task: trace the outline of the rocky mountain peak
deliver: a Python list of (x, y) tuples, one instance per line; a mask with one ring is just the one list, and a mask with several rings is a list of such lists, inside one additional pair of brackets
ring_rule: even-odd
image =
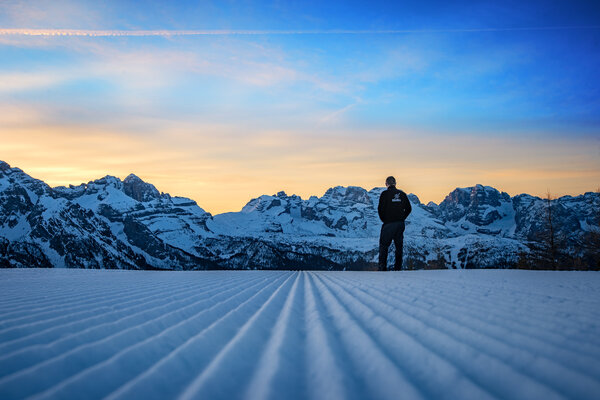
[(108, 175), (96, 180), (88, 182), (88, 186), (94, 185), (95, 186), (112, 186), (118, 188), (120, 188), (122, 184), (122, 181), (118, 178), (114, 176)]
[(322, 198), (324, 199), (336, 201), (342, 203), (346, 203), (350, 202), (353, 203), (372, 204), (369, 194), (364, 188), (353, 186), (344, 187), (342, 186), (337, 186), (332, 188), (328, 189)]
[(421, 204), (420, 200), (417, 195), (411, 193), (407, 195), (407, 196), (410, 202), (414, 204)]
[(487, 225), (504, 217), (497, 209), (501, 207), (503, 203), (511, 203), (512, 201), (509, 195), (504, 192), (500, 192), (492, 187), (478, 184), (472, 187), (462, 188), (458, 188), (451, 192), (440, 204), (436, 211), (437, 216), (449, 221), (458, 221), (464, 218), (468, 221), (478, 226)]
[(242, 212), (248, 213), (256, 211), (261, 212), (281, 205), (281, 195), (279, 198), (277, 195), (271, 196), (266, 195), (262, 195), (257, 198), (252, 199), (242, 208)]
[(492, 187), (479, 184), (472, 187), (457, 188), (450, 193), (440, 204), (441, 207), (451, 207), (452, 205), (466, 207), (483, 205), (500, 206), (501, 201), (510, 201), (510, 196), (502, 191), (502, 193)]
[(131, 173), (123, 180), (124, 184), (126, 182), (144, 182), (143, 180), (136, 175), (132, 173)]
[(46, 194), (50, 194), (52, 191), (50, 187), (43, 181), (33, 178), (22, 170), (16, 167), (12, 167), (7, 163), (3, 161), (0, 161), (0, 178), (8, 178), (0, 180), (0, 192), (6, 189), (11, 190), (16, 187), (20, 187), (20, 190), (24, 190), (34, 197)]
[(145, 182), (140, 178), (133, 174), (129, 174), (123, 181), (123, 192), (127, 195), (136, 200), (142, 202), (150, 201), (160, 197), (160, 192), (156, 189), (154, 185)]

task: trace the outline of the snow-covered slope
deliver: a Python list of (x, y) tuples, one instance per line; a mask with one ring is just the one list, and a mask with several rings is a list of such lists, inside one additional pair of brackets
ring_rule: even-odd
[(0, 261), (3, 266), (20, 266), (94, 268), (189, 269), (196, 267), (205, 268), (213, 265), (212, 261), (208, 260), (198, 251), (192, 251), (199, 234), (207, 234), (204, 221), (211, 216), (197, 206), (194, 201), (158, 193), (154, 187), (131, 175), (123, 181), (111, 176), (77, 186), (51, 188), (43, 182), (30, 177), (18, 168), (11, 168), (5, 163), (0, 163)]
[[(375, 267), (380, 226), (376, 208), (382, 188), (333, 187), (320, 197), (305, 199), (282, 192), (253, 199), (240, 211), (211, 216), (192, 200), (163, 193), (133, 174), (122, 180), (109, 176), (77, 186), (51, 188), (43, 182), (32, 178), (19, 169), (0, 162), (0, 266), (44, 266), (55, 267), (173, 269), (256, 268), (283, 269), (367, 269)], [(539, 252), (547, 241), (547, 204), (542, 199), (524, 194), (512, 197), (489, 186), (477, 185), (452, 191), (441, 204), (422, 204), (414, 194), (408, 195), (414, 210), (408, 219), (405, 234), (405, 265), (410, 268), (454, 267), (463, 268), (511, 267), (532, 248)], [(555, 232), (564, 252), (578, 258), (581, 265), (593, 264), (598, 255), (589, 238), (599, 234), (600, 193), (587, 193), (578, 197), (565, 196), (552, 202)]]
[(24, 398), (191, 399), (526, 399), (597, 399), (600, 387), (600, 272), (478, 271), (335, 272), (217, 271), (163, 273), (148, 271), (74, 271), (33, 269), (29, 270), (0, 270), (0, 398), (7, 400)]
[[(121, 233), (119, 228), (124, 221), (131, 220), (141, 224), (142, 229), (147, 229), (159, 239), (165, 243), (194, 254), (196, 253), (194, 247), (197, 243), (197, 238), (201, 236), (211, 236), (206, 227), (206, 222), (210, 215), (202, 209), (191, 199), (179, 197), (172, 197), (168, 194), (161, 193), (152, 185), (143, 181), (137, 176), (131, 174), (122, 181), (115, 177), (107, 176), (101, 179), (77, 186), (54, 188), (58, 195), (69, 199), (73, 202), (106, 218), (112, 226), (113, 231)], [(145, 238), (141, 238), (138, 242), (143, 242)]]

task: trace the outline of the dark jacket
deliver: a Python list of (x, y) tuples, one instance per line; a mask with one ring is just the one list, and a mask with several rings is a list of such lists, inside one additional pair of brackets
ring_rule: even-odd
[(395, 186), (391, 186), (380, 194), (378, 209), (379, 217), (384, 224), (389, 222), (404, 221), (412, 211), (412, 208), (407, 196), (403, 191), (399, 190)]

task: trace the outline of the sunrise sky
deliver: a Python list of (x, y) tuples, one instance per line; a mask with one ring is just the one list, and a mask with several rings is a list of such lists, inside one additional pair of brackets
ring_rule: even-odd
[(453, 188), (487, 184), (514, 195), (520, 193), (564, 195), (596, 190), (600, 185), (600, 4), (594, 1), (458, 1), (391, 2), (259, 1), (253, 2), (197, 1), (6, 1), (0, 1), (0, 159), (54, 186), (81, 183), (110, 174), (122, 178), (133, 172), (162, 191), (192, 198), (211, 213), (239, 210), (250, 198), (283, 190), (306, 197), (323, 194), (327, 188), (339, 185), (382, 186), (386, 175), (396, 175), (400, 188), (418, 195), (422, 201), (441, 201)]

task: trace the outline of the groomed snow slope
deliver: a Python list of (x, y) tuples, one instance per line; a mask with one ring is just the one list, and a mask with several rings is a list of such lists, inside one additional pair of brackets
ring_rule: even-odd
[(297, 398), (332, 399), (477, 399), (494, 398), (517, 399), (596, 398), (600, 392), (600, 273), (579, 272), (545, 272), (502, 270), (387, 272), (302, 272), (252, 271), (166, 272), (63, 270), (0, 270), (0, 399), (30, 398), (193, 399), (293, 399)]

